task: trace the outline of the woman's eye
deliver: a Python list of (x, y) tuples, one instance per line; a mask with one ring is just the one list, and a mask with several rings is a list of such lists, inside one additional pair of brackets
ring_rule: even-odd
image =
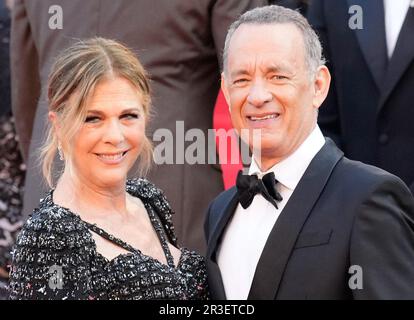
[(88, 116), (87, 118), (86, 116), (85, 122), (90, 123), (95, 123), (99, 121), (100, 119), (99, 117), (95, 116)]
[(139, 115), (134, 113), (129, 113), (131, 114), (126, 114), (122, 115), (122, 118), (125, 119), (138, 119), (139, 117)]

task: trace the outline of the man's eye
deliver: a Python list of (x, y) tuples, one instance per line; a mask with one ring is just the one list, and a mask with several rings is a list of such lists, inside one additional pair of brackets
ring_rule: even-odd
[(287, 77), (282, 75), (275, 75), (271, 77), (271, 79), (276, 80), (283, 80), (287, 79)]
[(248, 81), (248, 79), (244, 78), (240, 78), (242, 79), (237, 79), (232, 83), (237, 84), (242, 84)]
[(88, 123), (95, 123), (99, 121), (100, 119), (99, 117), (95, 116), (88, 116), (87, 118), (86, 116), (85, 122)]

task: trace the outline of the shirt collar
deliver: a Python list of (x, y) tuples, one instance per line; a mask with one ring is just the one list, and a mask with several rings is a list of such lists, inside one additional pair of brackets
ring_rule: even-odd
[(275, 174), (275, 178), (283, 185), (293, 191), (302, 177), (308, 166), (314, 157), (319, 151), (325, 143), (325, 139), (317, 124), (314, 129), (300, 146), (289, 156), (269, 169), (265, 172), (262, 173), (253, 157), (249, 170), (249, 175), (257, 174), (260, 177), (267, 173), (272, 172)]

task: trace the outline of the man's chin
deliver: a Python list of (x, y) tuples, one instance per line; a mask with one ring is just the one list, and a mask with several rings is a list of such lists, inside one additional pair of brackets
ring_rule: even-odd
[(280, 140), (278, 136), (272, 135), (262, 135), (258, 138), (253, 136), (252, 142), (249, 142), (250, 148), (256, 152), (260, 152), (266, 154), (274, 152), (275, 149), (279, 149), (278, 146), (282, 143), (281, 138)]

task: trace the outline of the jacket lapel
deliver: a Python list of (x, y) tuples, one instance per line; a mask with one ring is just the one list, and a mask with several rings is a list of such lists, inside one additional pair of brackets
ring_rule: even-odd
[(226, 296), (220, 270), (218, 264), (210, 259), (207, 259), (206, 263), (208, 276), (208, 283), (211, 296), (214, 300), (226, 300)]
[(379, 90), (382, 86), (383, 79), (386, 71), (388, 60), (385, 35), (385, 23), (383, 2), (376, 0), (347, 0), (349, 7), (356, 5), (360, 6), (362, 9), (363, 24), (362, 29), (354, 29), (360, 47), (366, 62), (370, 70), (370, 71)]
[(298, 236), (305, 222), (313, 207), (317, 201), (335, 166), (343, 156), (343, 154), (330, 139), (326, 139), (325, 144), (312, 161), (303, 176), (275, 224), (270, 234), (258, 263), (253, 280), (248, 299), (259, 299), (270, 300), (275, 299), (277, 294), (284, 271)]
[(213, 226), (212, 234), (208, 241), (207, 257), (215, 261), (215, 257), (217, 248), (217, 244), (226, 226), (236, 209), (238, 204), (237, 193), (236, 188), (232, 188), (234, 189), (228, 190), (231, 192), (225, 203), (221, 207), (222, 211), (217, 213), (218, 220), (215, 226)]
[(221, 207), (222, 211), (217, 213), (218, 220), (216, 226), (214, 226), (212, 232), (212, 236), (209, 238), (207, 252), (207, 266), (209, 278), (208, 281), (211, 293), (215, 300), (216, 299), (222, 300), (226, 299), (224, 287), (222, 280), (220, 271), (217, 262), (216, 256), (217, 250), (217, 246), (222, 235), (227, 225), (234, 213), (237, 207), (238, 203), (236, 188), (234, 188), (229, 190), (230, 194), (225, 203)]
[(414, 59), (414, 41), (413, 37), (414, 29), (414, 8), (409, 8), (398, 38), (394, 52), (389, 63), (386, 75), (381, 92), (382, 92), (378, 108), (378, 112), (383, 107), (386, 101), (402, 76)]

